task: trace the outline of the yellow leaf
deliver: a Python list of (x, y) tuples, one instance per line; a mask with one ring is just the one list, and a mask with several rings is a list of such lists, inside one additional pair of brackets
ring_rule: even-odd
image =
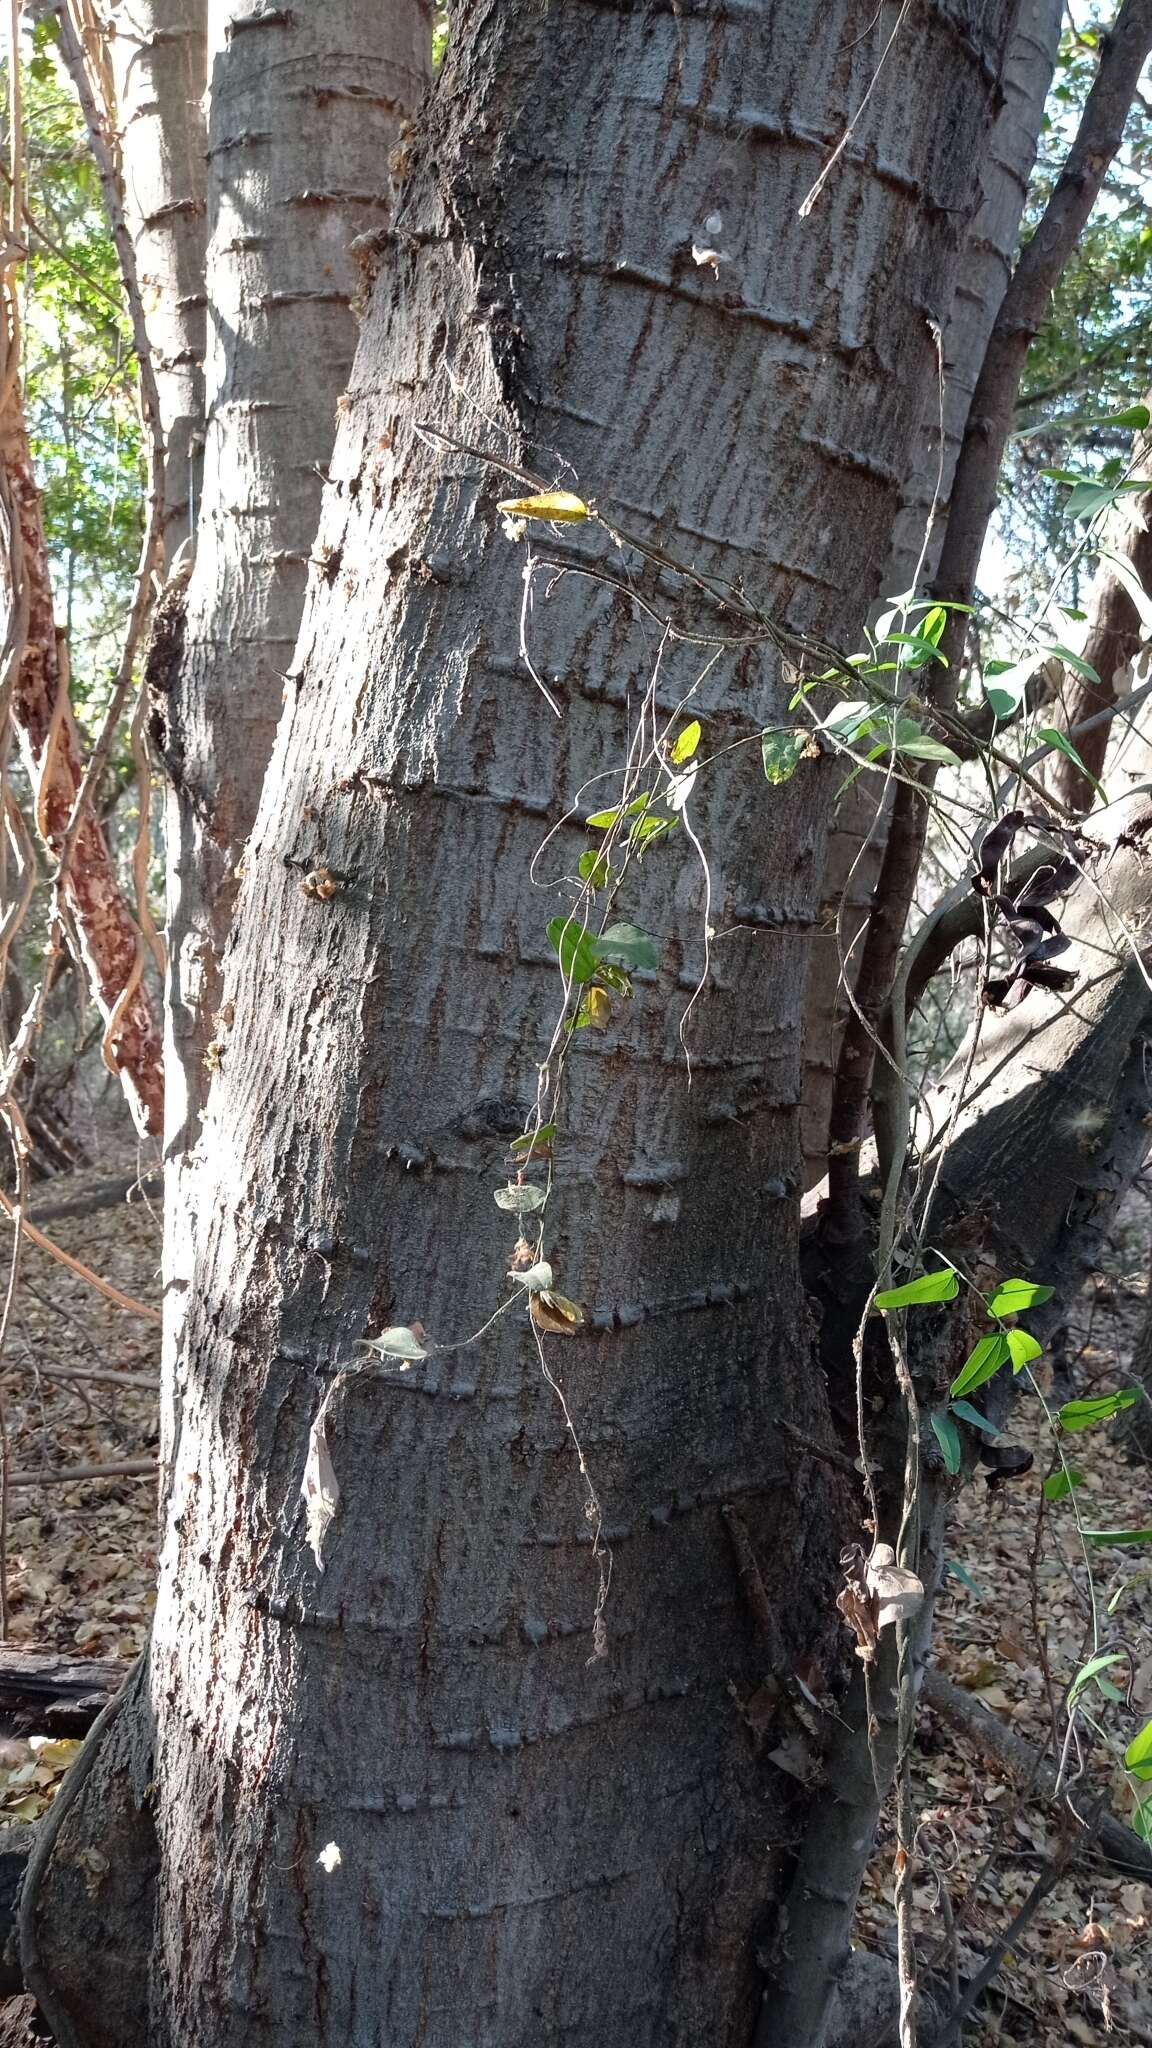
[(699, 721), (694, 719), (685, 726), (678, 736), (672, 747), (670, 757), (673, 764), (679, 765), (691, 758), (697, 749), (701, 735), (701, 726)]
[(532, 1317), (540, 1328), (552, 1334), (574, 1335), (577, 1328), (583, 1325), (585, 1319), (582, 1309), (566, 1297), (552, 1290), (543, 1290), (532, 1295), (530, 1305)]
[(612, 1016), (611, 1002), (606, 992), (596, 987), (586, 989), (581, 1006), (580, 1021), (597, 1030), (602, 1031), (608, 1028)]
[(30, 1822), (38, 1819), (45, 1810), (48, 1803), (42, 1796), (29, 1795), (18, 1802), (5, 1808), (5, 1812), (13, 1819), (23, 1822)]
[(35, 1752), (38, 1766), (54, 1774), (64, 1771), (72, 1762), (82, 1745), (78, 1740), (61, 1738), (56, 1739), (32, 1737), (31, 1746)]
[(588, 508), (582, 499), (572, 493), (564, 491), (548, 491), (528, 498), (500, 501), (497, 508), (502, 514), (514, 518), (533, 518), (551, 522), (577, 522), (588, 518)]

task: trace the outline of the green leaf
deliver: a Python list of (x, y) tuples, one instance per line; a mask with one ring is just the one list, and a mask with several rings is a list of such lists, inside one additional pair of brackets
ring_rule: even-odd
[(1076, 1674), (1068, 1689), (1067, 1704), (1070, 1709), (1084, 1689), (1103, 1671), (1116, 1665), (1128, 1661), (1124, 1653), (1103, 1653), (1088, 1660)]
[(960, 757), (944, 743), (927, 735), (922, 735), (917, 739), (900, 742), (898, 748), (900, 753), (911, 758), (933, 761), (949, 765), (960, 765)]
[(1043, 1347), (1028, 1331), (1014, 1327), (1006, 1332), (1006, 1339), (1014, 1373), (1018, 1373), (1027, 1365), (1042, 1355)]
[(1044, 1481), (1042, 1489), (1044, 1498), (1050, 1502), (1056, 1502), (1069, 1496), (1076, 1486), (1083, 1484), (1084, 1474), (1072, 1468), (1067, 1468), (1052, 1474)]
[(1065, 509), (1068, 516), (1077, 520), (1089, 521), (1102, 511), (1115, 504), (1122, 495), (1145, 492), (1150, 488), (1148, 479), (1132, 479), (1119, 484), (1078, 483), (1070, 493)]
[(967, 1393), (991, 1379), (1008, 1360), (1010, 1355), (1006, 1332), (997, 1331), (988, 1334), (978, 1342), (950, 1389), (952, 1397)]
[(593, 957), (593, 970), (597, 961), (604, 961), (623, 968), (659, 970), (660, 950), (656, 941), (633, 924), (621, 923), (609, 927), (600, 935), (592, 939)]
[(578, 873), (581, 879), (589, 883), (594, 890), (606, 887), (611, 878), (611, 869), (603, 854), (590, 849), (581, 855), (578, 865)]
[(1057, 729), (1052, 727), (1040, 729), (1037, 736), (1038, 740), (1052, 747), (1071, 761), (1101, 795), (1106, 794), (1101, 784), (1086, 766), (1076, 747), (1068, 737)]
[(1134, 1833), (1146, 1841), (1152, 1841), (1152, 1797), (1148, 1797), (1138, 1804), (1131, 1817), (1131, 1825)]
[(674, 765), (680, 765), (690, 759), (696, 751), (701, 737), (701, 726), (698, 720), (693, 719), (685, 726), (677, 737), (671, 749), (670, 758)]
[(1021, 1313), (1051, 1299), (1055, 1291), (1052, 1286), (1036, 1284), (1021, 1278), (1010, 1278), (1000, 1283), (992, 1295), (985, 1298), (985, 1306), (990, 1314), (998, 1316)]
[(959, 1291), (959, 1280), (954, 1268), (949, 1265), (894, 1288), (877, 1293), (874, 1304), (877, 1309), (892, 1309), (921, 1304), (941, 1302), (955, 1298)]
[(622, 817), (635, 815), (645, 810), (650, 802), (650, 792), (645, 791), (625, 807), (619, 806), (603, 810), (589, 816), (586, 823), (589, 828), (606, 830), (619, 821)]
[(1134, 1776), (1143, 1781), (1152, 1780), (1152, 1719), (1139, 1732), (1129, 1745), (1125, 1753), (1125, 1766)]
[(649, 845), (667, 834), (677, 826), (680, 819), (649, 811), (636, 819), (629, 831), (629, 844), (641, 852)]
[(953, 1412), (966, 1422), (993, 1438), (997, 1438), (1001, 1434), (996, 1425), (970, 1403), (961, 1399), (951, 1403)]
[(764, 773), (770, 784), (779, 785), (789, 781), (810, 743), (810, 736), (804, 732), (765, 731), (762, 736), (762, 754)]
[(1113, 414), (1082, 420), (1078, 424), (1084, 427), (1109, 426), (1128, 428), (1138, 431), (1144, 431), (1149, 426), (1152, 417), (1147, 406), (1143, 404), (1135, 404), (1119, 412)]
[(1108, 1530), (1083, 1530), (1084, 1540), (1106, 1547), (1117, 1547), (1152, 1543), (1152, 1527)]
[(930, 1417), (933, 1430), (938, 1441), (947, 1471), (954, 1476), (960, 1472), (962, 1463), (962, 1452), (959, 1432), (951, 1415), (946, 1411), (933, 1411)]
[(1073, 1400), (1066, 1403), (1058, 1410), (1057, 1421), (1066, 1432), (1077, 1432), (1103, 1421), (1136, 1404), (1142, 1398), (1138, 1388), (1126, 1388), (1110, 1394)]
[(511, 1141), (509, 1149), (514, 1153), (530, 1155), (531, 1153), (544, 1151), (556, 1136), (557, 1125), (553, 1122), (542, 1124), (538, 1130), (526, 1132)]
[(946, 1570), (959, 1581), (975, 1598), (980, 1599), (985, 1598), (984, 1593), (972, 1577), (965, 1566), (951, 1559), (946, 1559)]
[(568, 983), (580, 985), (590, 980), (596, 969), (597, 955), (592, 934), (575, 918), (558, 917), (549, 921), (547, 928), (548, 935), (558, 954), (562, 973)]
[(1099, 684), (1101, 680), (1095, 668), (1074, 651), (1059, 643), (1052, 643), (1046, 651), (1047, 655), (1054, 656), (1058, 658), (1086, 680)]

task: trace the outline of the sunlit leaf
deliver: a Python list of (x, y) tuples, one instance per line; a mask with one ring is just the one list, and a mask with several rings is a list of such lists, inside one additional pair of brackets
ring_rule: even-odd
[(1125, 1751), (1125, 1766), (1134, 1776), (1143, 1781), (1152, 1780), (1152, 1719), (1144, 1725)]
[(699, 720), (693, 719), (680, 732), (670, 750), (670, 759), (673, 764), (678, 766), (691, 759), (699, 744), (702, 730)]
[(1052, 1286), (1033, 1283), (1021, 1278), (1009, 1278), (999, 1284), (994, 1293), (986, 1298), (986, 1306), (990, 1314), (998, 1316), (1022, 1313), (1030, 1308), (1044, 1303), (1051, 1299), (1055, 1291)]
[(1142, 1396), (1138, 1388), (1126, 1388), (1110, 1394), (1071, 1400), (1058, 1410), (1057, 1421), (1066, 1432), (1076, 1432), (1106, 1420), (1137, 1403)]
[(1050, 746), (1071, 761), (1101, 795), (1105, 794), (1102, 785), (1087, 767), (1074, 744), (1067, 736), (1054, 727), (1041, 728), (1037, 735), (1039, 741)]
[(533, 519), (561, 523), (582, 521), (588, 517), (588, 507), (581, 498), (567, 491), (548, 491), (524, 498), (498, 501), (497, 509), (508, 518)]
[(959, 1281), (955, 1269), (949, 1265), (894, 1288), (880, 1292), (875, 1297), (875, 1306), (880, 1309), (893, 1309), (920, 1304), (937, 1303), (955, 1298), (959, 1291)]
[(540, 1328), (552, 1334), (571, 1336), (583, 1325), (585, 1319), (583, 1310), (575, 1303), (550, 1288), (532, 1294), (530, 1308), (533, 1319)]
[(992, 1378), (1010, 1358), (1006, 1331), (991, 1332), (978, 1342), (950, 1389), (950, 1393), (954, 1397), (970, 1392)]
[(592, 1028), (598, 1031), (606, 1030), (611, 1021), (612, 1011), (610, 998), (604, 990), (593, 986), (587, 989), (581, 1001), (575, 1020), (575, 1028)]
[(1006, 1331), (1006, 1340), (1014, 1373), (1018, 1373), (1026, 1366), (1042, 1355), (1043, 1348), (1036, 1338), (1023, 1329), (1014, 1328)]

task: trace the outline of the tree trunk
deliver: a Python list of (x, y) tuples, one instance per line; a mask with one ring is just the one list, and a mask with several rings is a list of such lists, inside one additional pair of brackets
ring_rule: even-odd
[[(932, 380), (880, 583), (882, 598), (910, 591), (920, 570), (919, 589), (930, 589), (943, 532), (951, 483), (973, 393), (995, 316), (1012, 270), (1044, 106), (1055, 63), (1063, 12), (1061, 0), (1025, 0), (1004, 70), (1004, 102), (995, 125), (982, 178), (982, 201), (965, 244), (944, 339), (943, 449), (941, 445), (941, 399), (938, 378)], [(881, 777), (868, 773), (852, 783), (839, 800), (829, 842), (823, 887), (821, 937), (810, 950), (804, 1093), (804, 1186), (813, 1186), (827, 1171), (829, 1119), (835, 1070), (847, 1009), (841, 960), (865, 922), (884, 849), (886, 830)], [(853, 978), (860, 953), (851, 953), (849, 973)]]
[[(1099, 683), (1067, 670), (1061, 699), (1065, 730), (1114, 703), (1121, 693), (1125, 675), (1152, 634), (1147, 633), (1136, 604), (1107, 559), (1098, 563), (1087, 601), (1087, 621), (1081, 654), (1086, 664), (1097, 672)], [(1152, 491), (1122, 497), (1108, 522), (1104, 544), (1110, 554), (1127, 563), (1144, 590), (1152, 596)], [(1051, 766), (1052, 786), (1063, 803), (1082, 812), (1090, 810), (1097, 794), (1093, 779), (1100, 780), (1114, 727), (1107, 722), (1078, 737), (1076, 748), (1085, 772), (1069, 757), (1057, 753)], [(1129, 471), (1134, 478), (1146, 477), (1152, 458), (1152, 432), (1145, 430), (1134, 436)]]
[[(506, 538), (493, 501), (522, 491), (453, 440), (584, 493), (707, 577), (740, 577), (791, 628), (853, 644), (881, 561), (933, 357), (923, 307), (944, 309), (1013, 10), (1006, 2), (966, 22), (926, 8), (810, 216), (798, 207), (875, 75), (881, 30), (866, 7), (801, 5), (600, 14), (560, 0), (540, 14), (487, 5), (467, 10), (413, 157), (365, 325), (325, 500), (310, 604), (242, 885), (210, 1093), (182, 1357), (165, 1388), (170, 1493), (149, 1688), (115, 1726), (151, 1762), (160, 1855), (151, 2009), (127, 2037), (170, 2048), (540, 2045), (579, 2032), (604, 2047), (747, 2041), (760, 1997), (759, 1939), (806, 1796), (761, 1753), (749, 1723), (767, 1668), (840, 1661), (835, 1558), (850, 1509), (839, 1480), (818, 1466), (799, 1489), (776, 1421), (826, 1426), (797, 1264), (801, 999), (835, 764), (812, 763), (771, 793), (724, 746), (785, 715), (791, 686), (763, 640), (709, 665), (710, 648), (664, 638), (619, 588), (620, 547), (576, 527), (529, 590), (528, 647), (564, 714), (557, 723), (517, 655), (525, 552)], [(693, 800), (711, 861), (712, 976), (690, 1024), (691, 1090), (678, 1027), (706, 958), (704, 886), (679, 844), (653, 850), (625, 907), (663, 940), (663, 963), (608, 1028), (571, 1039), (544, 1247), (586, 1320), (566, 1349), (516, 1308), (476, 1343), (349, 1373), (363, 1331), (419, 1319), (441, 1346), (461, 1346), (503, 1302), (515, 1228), (494, 1204), (562, 1004), (545, 925), (586, 836), (565, 826), (531, 884), (539, 843), (597, 775), (617, 790), (638, 720), (668, 716), (690, 688), (714, 757)], [(99, 1752), (30, 1912), (39, 1992), (81, 2048), (98, 2041), (91, 1988), (61, 1985), (69, 1884), (119, 1758)], [(323, 1392), (341, 1504), (317, 1571), (298, 1500), (310, 1428)], [(729, 632), (694, 585), (630, 565), (644, 602), (691, 630)], [(778, 1638), (769, 1649), (749, 1615), (721, 1509), (735, 1503), (760, 1562)], [(126, 1874), (113, 1864), (86, 1953), (90, 1987), (126, 1930)]]
[(135, 249), (165, 440), (164, 491), (164, 553), (169, 564), (195, 528), (200, 503), (204, 429), (206, 135), (203, 106), (206, 84), (206, 0), (120, 0), (111, 10), (110, 50), (117, 106), (126, 218)]
[[(0, 569), (9, 621), (23, 620), (23, 633), (12, 693), (12, 717), (22, 758), (35, 795), (35, 819), (48, 850), (58, 856), (82, 777), (82, 763), (68, 695), (66, 658), (57, 631), (40, 499), (29, 451), (19, 382), (15, 383), (0, 419), (0, 455), (16, 534), (13, 547), (0, 550)], [(158, 1136), (163, 1122), (163, 1080), (159, 1032), (143, 975), (146, 942), (127, 908), (110, 849), (93, 808), (87, 807), (76, 839), (63, 892), (94, 998), (105, 1025), (104, 1060), (121, 1081), (138, 1132)], [(19, 588), (13, 586), (13, 563), (19, 563)]]
[[(377, 0), (326, 0), (324, 7), (251, 9), (245, 0), (212, 0), (208, 20), (207, 244), (205, 286), (211, 311), (204, 375), (206, 449), (192, 579), (171, 634), (171, 658), (153, 674), (156, 736), (171, 779), (168, 810), (170, 958), (167, 1149), (170, 1157), (192, 1149), (221, 1000), (220, 963), (236, 895), (237, 869), (252, 824), (290, 669), (340, 395), (347, 384), (356, 342), (352, 303), (358, 279), (351, 241), (387, 217), (389, 149), (425, 86), (431, 40), (422, 0), (382, 10)], [(183, 76), (184, 45), (154, 50), (154, 69), (166, 62), (169, 97)]]

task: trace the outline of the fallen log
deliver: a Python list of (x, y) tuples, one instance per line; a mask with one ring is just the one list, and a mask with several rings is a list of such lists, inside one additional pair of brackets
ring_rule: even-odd
[[(116, 1659), (89, 1659), (31, 1647), (4, 1645), (0, 1647), (0, 1735), (7, 1737), (47, 1734), (62, 1737), (80, 1737), (86, 1734), (96, 1717), (121, 1686), (130, 1664)], [(3, 1918), (3, 1890), (0, 1878), (0, 1922)]]

